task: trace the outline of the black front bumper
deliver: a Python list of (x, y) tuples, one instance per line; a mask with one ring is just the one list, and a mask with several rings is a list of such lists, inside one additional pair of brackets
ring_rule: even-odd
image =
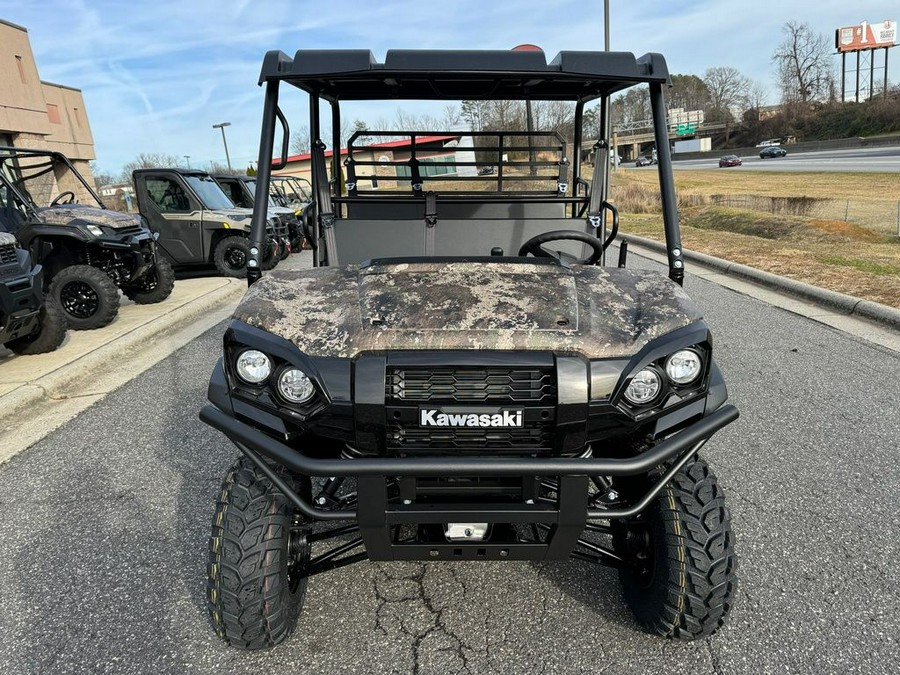
[(313, 476), (476, 476), (604, 475), (623, 476), (645, 473), (695, 444), (706, 439), (739, 417), (738, 410), (732, 405), (725, 405), (683, 430), (664, 440), (651, 449), (637, 456), (628, 458), (515, 458), (432, 456), (418, 456), (414, 458), (395, 458), (323, 459), (307, 456), (257, 429), (234, 418), (212, 405), (207, 405), (200, 411), (200, 419), (223, 433), (233, 442), (250, 447), (266, 457), (299, 474)]
[(35, 266), (26, 274), (20, 274), (16, 277), (0, 278), (0, 343), (30, 335), (38, 328), (40, 309), (43, 303), (42, 282), (42, 270), (41, 266)]
[[(324, 459), (307, 456), (209, 404), (201, 409), (200, 419), (225, 434), (295, 505), (307, 517), (314, 520), (356, 520), (370, 560), (393, 560), (477, 559), (488, 560), (557, 560), (569, 557), (588, 520), (630, 518), (640, 513), (713, 434), (739, 417), (736, 407), (727, 404), (637, 456), (628, 458), (579, 458), (420, 456), (413, 458), (378, 458)], [(388, 498), (387, 477), (540, 476), (558, 476), (558, 497), (551, 503), (540, 501), (533, 503), (398, 503)], [(507, 524), (528, 523), (549, 529), (545, 540), (538, 542), (502, 541), (471, 542), (399, 541), (398, 528), (405, 524), (424, 526), (454, 522), (502, 523)], [(312, 507), (281, 479), (266, 460), (305, 476), (353, 476), (357, 478), (358, 510), (325, 510)], [(595, 475), (629, 476), (643, 474), (669, 461), (675, 461), (642, 498), (625, 508), (590, 508), (588, 502), (588, 477)]]
[(97, 245), (104, 250), (117, 253), (121, 256), (131, 258), (131, 273), (128, 281), (135, 281), (143, 276), (153, 268), (156, 262), (156, 242), (159, 234), (147, 230), (143, 230), (136, 233), (131, 233), (114, 237), (104, 237), (97, 240)]

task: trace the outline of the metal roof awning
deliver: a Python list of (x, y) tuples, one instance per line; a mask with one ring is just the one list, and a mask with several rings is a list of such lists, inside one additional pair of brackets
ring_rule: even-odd
[(265, 56), (259, 82), (284, 81), (327, 100), (435, 99), (454, 100), (520, 99), (586, 101), (642, 83), (668, 83), (669, 75), (664, 57), (653, 52), (637, 58), (629, 52), (562, 51), (548, 63), (542, 51), (470, 50), (389, 50), (383, 63), (379, 63), (370, 50), (298, 50), (292, 58), (280, 51), (270, 51)]

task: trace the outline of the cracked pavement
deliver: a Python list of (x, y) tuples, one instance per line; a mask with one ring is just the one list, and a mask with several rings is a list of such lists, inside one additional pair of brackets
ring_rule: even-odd
[(236, 451), (197, 419), (211, 368), (221, 346), (221, 326), (196, 339), (0, 468), (0, 598), (0, 671), (6, 675), (33, 673), (133, 673), (176, 674), (293, 672), (431, 674), (458, 673), (599, 673), (634, 674), (893, 673), (900, 658), (900, 490), (898, 401), (899, 355), (691, 276), (685, 287), (698, 300), (714, 330), (717, 356), (742, 417), (703, 450), (725, 489), (733, 515), (740, 566), (740, 595), (725, 628), (710, 639), (684, 645), (640, 633), (623, 602), (615, 571), (576, 561), (550, 564), (503, 562), (362, 563), (312, 578), (297, 631), (284, 645), (261, 653), (244, 653), (225, 646), (212, 634), (205, 608), (206, 547), (215, 494)]

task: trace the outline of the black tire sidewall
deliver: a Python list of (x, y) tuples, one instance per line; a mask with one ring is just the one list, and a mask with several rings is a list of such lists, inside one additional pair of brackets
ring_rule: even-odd
[[(213, 535), (210, 540), (210, 564), (208, 582), (208, 596), (210, 615), (217, 634), (231, 645), (245, 649), (267, 648), (286, 640), (293, 631), (302, 608), (308, 580), (303, 577), (292, 592), (288, 567), (291, 529), (295, 511), (292, 503), (271, 484), (248, 459), (241, 458), (229, 470), (223, 484), (213, 522)], [(309, 481), (282, 474), (282, 478), (305, 498), (310, 499)], [(266, 535), (264, 551), (254, 532), (281, 533), (273, 547), (272, 537)], [(263, 585), (270, 585), (274, 577), (280, 586), (277, 595), (266, 597)], [(255, 500), (265, 500), (263, 505)]]
[[(103, 270), (86, 265), (74, 265), (63, 269), (50, 281), (49, 294), (62, 310), (69, 328), (76, 330), (89, 330), (103, 327), (112, 322), (116, 316), (119, 308), (119, 294), (117, 286)], [(87, 284), (98, 297), (98, 305), (94, 313), (87, 317), (75, 317), (66, 310), (61, 297), (66, 285), (73, 282), (79, 282)]]
[(625, 599), (640, 624), (650, 632), (682, 640), (691, 640), (711, 635), (721, 626), (735, 599), (738, 584), (736, 555), (730, 514), (715, 475), (701, 458), (696, 457), (673, 477), (647, 509), (634, 521), (613, 521), (613, 548), (627, 561), (633, 560), (633, 551), (625, 544), (627, 530), (650, 533), (651, 574), (642, 577), (628, 564), (618, 569)]
[(161, 302), (170, 296), (174, 288), (175, 280), (174, 271), (169, 262), (158, 256), (152, 269), (145, 274), (156, 274), (156, 285), (151, 291), (141, 291), (135, 286), (126, 287), (123, 291), (128, 298), (138, 304), (153, 304)]
[(225, 276), (236, 278), (242, 278), (246, 277), (246, 265), (239, 269), (231, 266), (226, 260), (226, 256), (228, 251), (236, 248), (241, 250), (244, 254), (245, 260), (249, 260), (249, 243), (246, 237), (239, 235), (226, 236), (218, 242), (215, 247), (213, 257), (213, 261), (219, 273)]
[(30, 355), (41, 354), (53, 351), (59, 347), (65, 337), (67, 326), (65, 315), (61, 307), (49, 295), (40, 310), (39, 327), (35, 332), (28, 336), (9, 341), (4, 346), (18, 355)]

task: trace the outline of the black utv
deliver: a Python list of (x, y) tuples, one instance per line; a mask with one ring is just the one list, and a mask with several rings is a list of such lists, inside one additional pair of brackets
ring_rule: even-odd
[[(23, 355), (39, 354), (55, 350), (63, 341), (66, 331), (66, 321), (61, 309), (51, 298), (44, 298), (41, 266), (32, 266), (29, 253), (21, 248), (13, 235), (0, 230), (0, 344), (16, 354)], [(0, 186), (0, 220), (1, 222), (9, 194), (4, 186)]]
[[(201, 419), (224, 434), (242, 454), (226, 476), (217, 502), (209, 548), (208, 604), (215, 630), (227, 643), (250, 650), (277, 644), (291, 634), (311, 576), (360, 561), (553, 561), (571, 558), (617, 567), (626, 600), (641, 626), (660, 635), (687, 640), (708, 636), (721, 626), (737, 595), (736, 559), (730, 515), (714, 473), (698, 452), (715, 433), (739, 417), (715, 361), (711, 330), (683, 289), (684, 265), (669, 149), (664, 92), (671, 78), (660, 54), (563, 51), (548, 63), (542, 51), (389, 51), (381, 63), (367, 50), (300, 50), (292, 58), (278, 51), (266, 54), (260, 78), (266, 89), (256, 202), (263, 204), (271, 173), (286, 162), (287, 121), (278, 104), (281, 85), (295, 85), (309, 96), (314, 199), (314, 269), (260, 274), (258, 257), (250, 257), (249, 288), (225, 333), (223, 355), (214, 369)], [(590, 182), (570, 160), (582, 146), (585, 105), (638, 85), (649, 87), (669, 273), (627, 268), (627, 242), (619, 240), (616, 264), (605, 263), (618, 233), (619, 213), (604, 195), (610, 139), (599, 138)], [(402, 130), (384, 133), (402, 140), (390, 156), (358, 151), (372, 131), (352, 135), (343, 168), (336, 154), (326, 163), (318, 110), (329, 104), (332, 129), (340, 129), (340, 100), (447, 100), (566, 101), (573, 106), (573, 143), (556, 132), (513, 129), (462, 132), (474, 140), (429, 153), (423, 139), (455, 132)], [(264, 242), (265, 208), (254, 210), (251, 249)], [(281, 123), (281, 158), (271, 167), (275, 133)]]
[(65, 156), (57, 152), (0, 146), (0, 186), (9, 191), (9, 198), (0, 216), (0, 229), (15, 235), (19, 242), (43, 268), (48, 293), (63, 310), (69, 327), (75, 329), (93, 329), (108, 325), (115, 317), (119, 308), (119, 290), (136, 303), (145, 304), (161, 302), (171, 294), (174, 284), (174, 273), (166, 261), (157, 256), (155, 237), (139, 216), (107, 209), (100, 197)]
[[(174, 168), (138, 169), (133, 172), (133, 182), (139, 210), (154, 232), (158, 233), (160, 250), (169, 262), (178, 269), (213, 265), (221, 275), (233, 277), (245, 277), (250, 250), (249, 239), (251, 209), (236, 207), (213, 178), (204, 171)], [(280, 259), (284, 244), (287, 240), (287, 225), (266, 214), (266, 236), (263, 245), (262, 265), (264, 269), (273, 269)]]

